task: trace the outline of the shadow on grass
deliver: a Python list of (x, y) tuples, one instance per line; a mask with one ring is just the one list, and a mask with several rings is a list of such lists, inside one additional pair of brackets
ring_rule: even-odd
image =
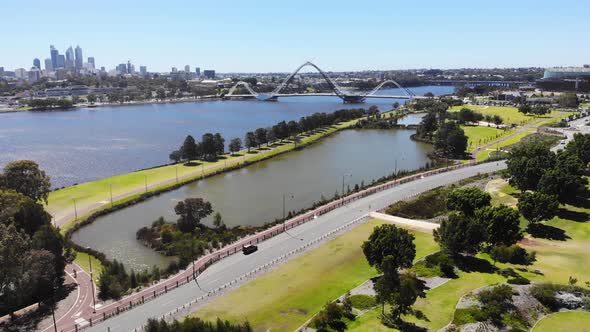
[(529, 224), (527, 231), (531, 235), (536, 238), (540, 238), (552, 240), (564, 241), (571, 238), (565, 232), (565, 231), (559, 228), (543, 224)]
[(250, 150), (252, 151), (248, 151), (247, 154), (256, 154), (259, 152), (255, 150)]
[(458, 269), (464, 272), (474, 272), (489, 273), (493, 273), (497, 272), (498, 268), (494, 266), (487, 260), (471, 256), (458, 256), (453, 259), (455, 264)]
[(589, 220), (590, 216), (589, 214), (584, 212), (574, 211), (562, 208), (560, 208), (557, 214), (558, 217), (563, 219), (570, 220), (578, 222), (586, 222)]
[(402, 332), (425, 332), (429, 330), (423, 327), (422, 327), (410, 322), (401, 321), (401, 322), (397, 324), (397, 328)]
[(193, 167), (201, 165), (202, 164), (196, 161), (190, 161), (185, 163), (184, 162), (184, 166), (189, 167)]

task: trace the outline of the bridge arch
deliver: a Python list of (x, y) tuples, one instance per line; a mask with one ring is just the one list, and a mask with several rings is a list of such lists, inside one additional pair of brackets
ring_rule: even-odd
[(248, 82), (243, 81), (239, 81), (233, 85), (228, 92), (227, 96), (232, 96), (236, 89), (240, 86), (242, 86), (246, 88), (249, 93), (256, 97), (259, 95), (256, 91), (254, 91)]
[(312, 67), (317, 70), (337, 96), (343, 99), (347, 96), (344, 90), (337, 85), (336, 82), (331, 79), (323, 70), (313, 63), (308, 61), (301, 65), (292, 73), (278, 86), (269, 94), (273, 97), (281, 92), (304, 67)]
[(364, 95), (366, 96), (364, 97), (369, 97), (374, 95), (384, 86), (388, 84), (392, 84), (394, 85), (406, 94), (411, 99), (416, 96), (412, 91), (408, 89), (401, 86), (400, 84), (393, 80), (388, 80), (381, 83), (368, 93)]

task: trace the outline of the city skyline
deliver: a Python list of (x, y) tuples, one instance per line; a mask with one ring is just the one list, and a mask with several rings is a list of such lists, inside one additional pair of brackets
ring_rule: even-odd
[[(70, 45), (84, 45), (85, 53), (94, 55), (98, 65), (110, 69), (129, 60), (138, 66), (145, 65), (152, 71), (169, 71), (174, 66), (182, 69), (185, 65), (213, 68), (220, 72), (284, 72), (292, 70), (295, 64), (311, 59), (332, 71), (343, 71), (434, 68), (578, 66), (589, 62), (590, 46), (584, 42), (584, 32), (590, 30), (590, 24), (584, 17), (585, 5), (578, 1), (563, 1), (559, 3), (513, 2), (503, 1), (476, 5), (462, 0), (443, 4), (428, 1), (417, 4), (395, 4), (382, 1), (369, 4), (365, 7), (353, 7), (346, 3), (314, 3), (305, 1), (294, 4), (259, 3), (255, 6), (242, 3), (219, 5), (208, 3), (197, 4), (172, 1), (163, 9), (155, 2), (117, 3), (107, 0), (98, 7), (91, 3), (80, 3), (65, 10), (58, 2), (34, 4), (37, 9), (29, 19), (42, 23), (25, 25), (17, 24), (18, 15), (7, 15), (0, 25), (5, 28), (18, 25), (19, 33), (7, 35), (4, 42), (11, 47), (11, 52), (2, 54), (0, 65), (10, 69), (30, 67), (34, 58), (45, 59), (48, 45), (54, 45), (62, 51)], [(28, 9), (30, 0), (17, 3), (2, 3), (3, 12), (19, 12)], [(103, 19), (109, 15), (108, 25)]]

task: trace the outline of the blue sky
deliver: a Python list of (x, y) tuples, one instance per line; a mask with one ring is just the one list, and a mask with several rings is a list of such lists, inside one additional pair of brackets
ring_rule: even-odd
[(43, 60), (49, 56), (49, 45), (54, 44), (63, 54), (68, 45), (81, 44), (85, 57), (94, 56), (98, 65), (110, 68), (129, 59), (137, 66), (146, 65), (152, 71), (168, 71), (173, 66), (181, 68), (186, 64), (214, 69), (221, 72), (290, 71), (306, 60), (312, 60), (326, 70), (489, 67), (544, 66), (580, 65), (590, 62), (590, 4), (588, 0), (486, 1), (306, 1), (255, 1), (193, 1), (57, 0), (1, 0), (0, 4), (2, 45), (0, 65), (8, 69), (31, 66), (34, 56)]

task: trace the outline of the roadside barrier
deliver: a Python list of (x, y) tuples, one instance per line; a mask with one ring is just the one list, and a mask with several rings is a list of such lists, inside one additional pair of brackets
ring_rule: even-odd
[[(97, 309), (97, 313), (83, 318), (87, 321), (82, 324), (76, 324), (70, 328), (61, 331), (63, 332), (80, 331), (156, 298), (190, 282), (196, 278), (208, 267), (220, 260), (241, 251), (243, 245), (257, 244), (302, 224), (312, 220), (333, 210), (373, 194), (413, 181), (438, 174), (477, 165), (476, 161), (470, 163), (455, 165), (408, 176), (368, 188), (342, 198), (335, 200), (317, 208), (294, 217), (282, 224), (277, 225), (237, 241), (202, 257), (194, 262), (194, 275), (192, 265), (169, 278), (139, 291), (113, 303)], [(368, 214), (341, 226), (315, 239), (303, 246), (293, 250), (233, 280), (182, 306), (185, 308), (217, 294), (234, 284), (286, 259), (294, 254), (298, 253), (336, 233), (359, 222), (368, 220)], [(158, 318), (169, 318), (179, 311), (180, 307)], [(415, 197), (417, 193), (407, 197)]]

